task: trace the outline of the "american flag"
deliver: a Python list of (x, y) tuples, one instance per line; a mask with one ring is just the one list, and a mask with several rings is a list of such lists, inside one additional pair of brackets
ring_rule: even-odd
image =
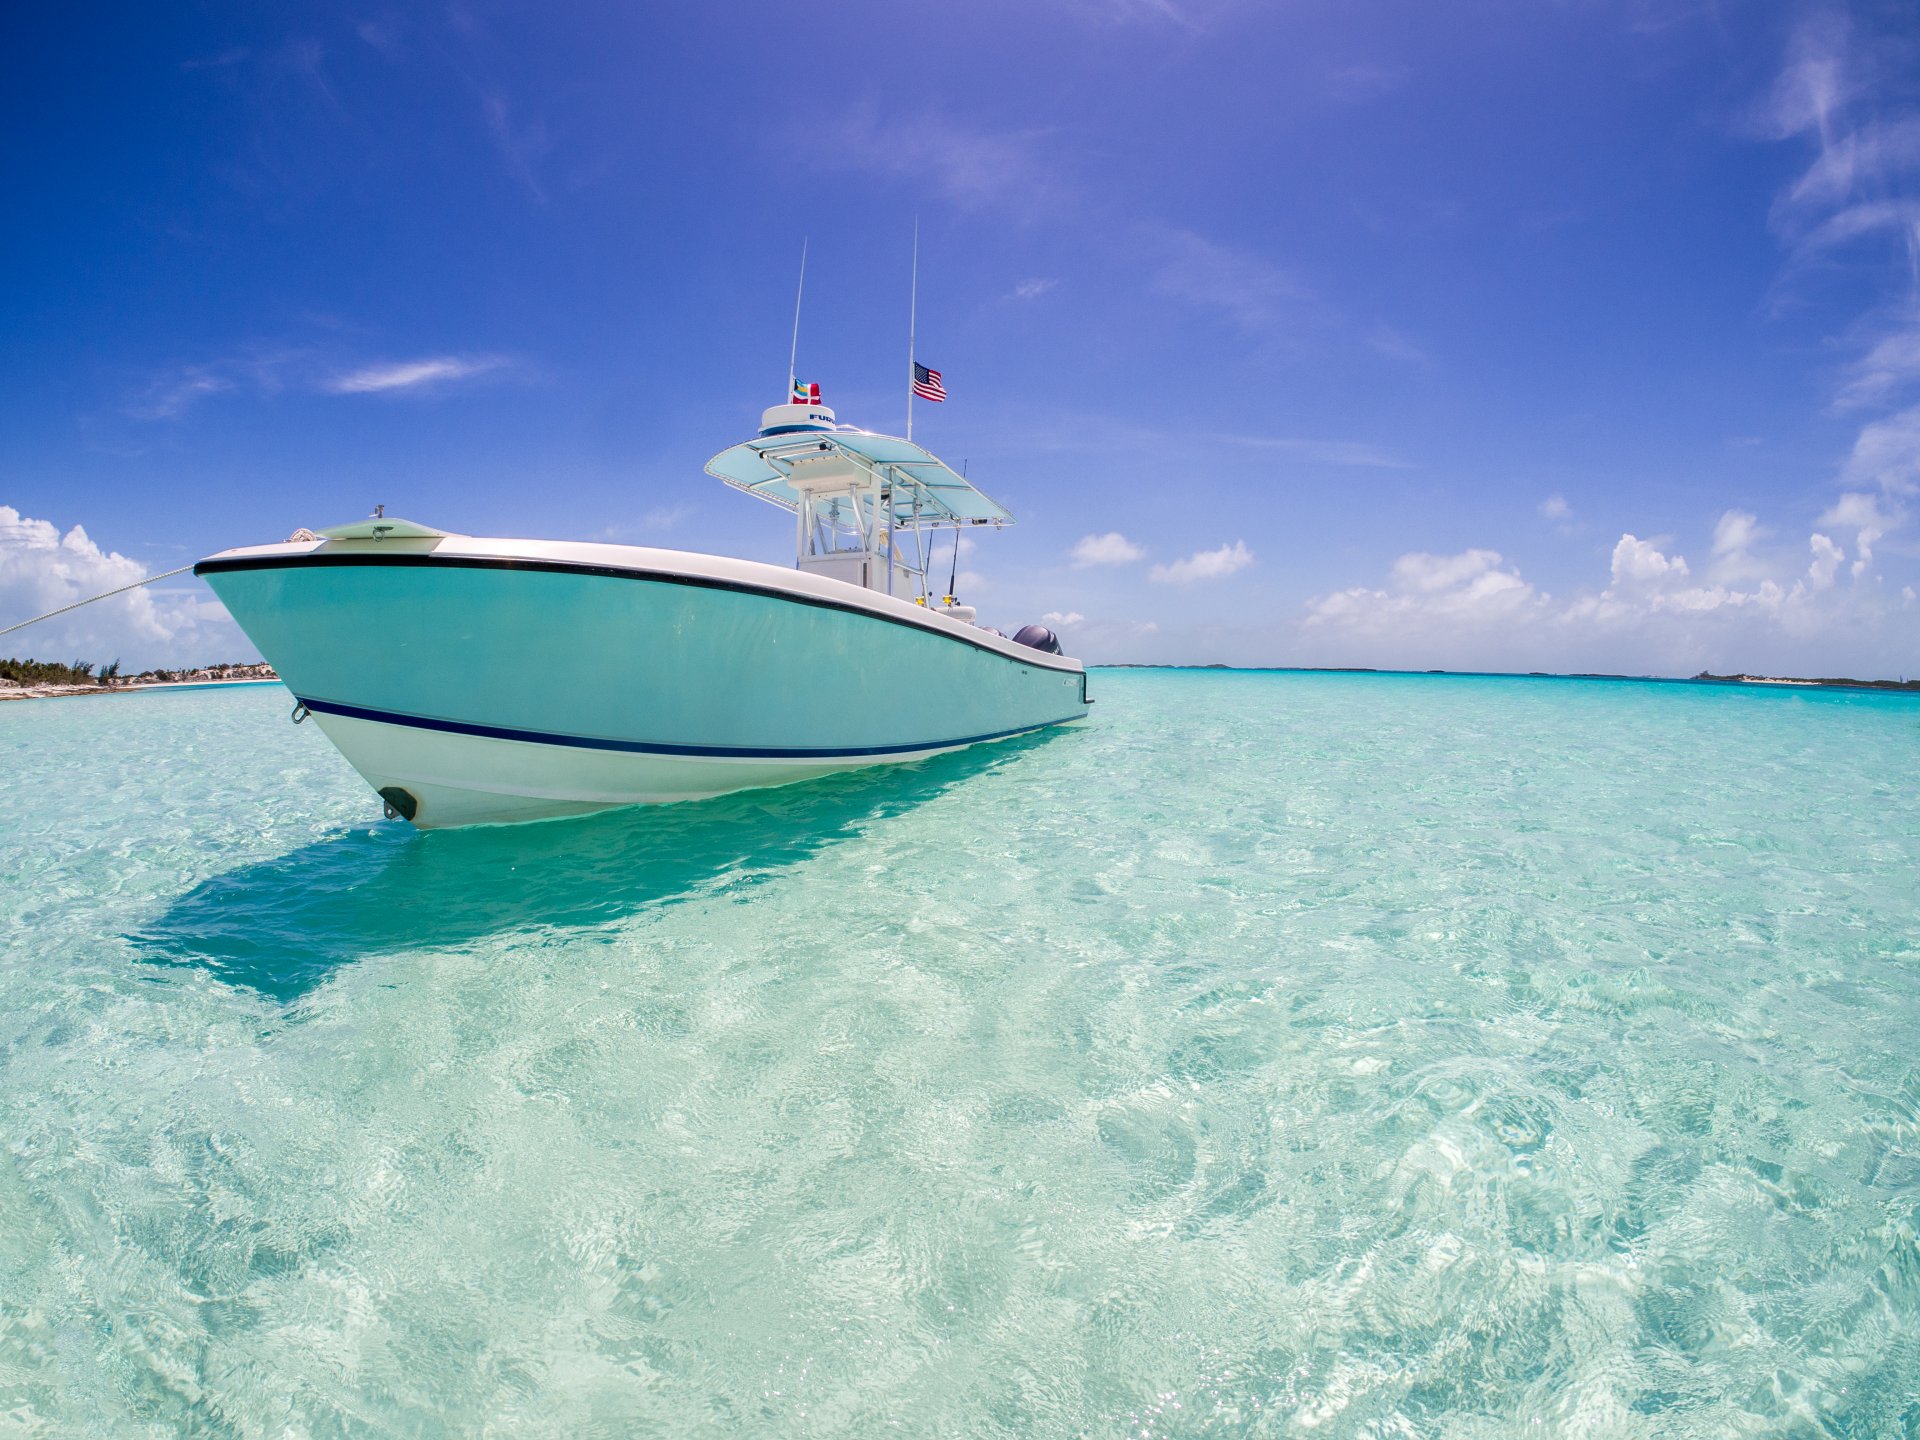
[(941, 378), (941, 372), (929, 369), (916, 361), (913, 365), (913, 376), (912, 393), (929, 401), (943, 402), (947, 397)]

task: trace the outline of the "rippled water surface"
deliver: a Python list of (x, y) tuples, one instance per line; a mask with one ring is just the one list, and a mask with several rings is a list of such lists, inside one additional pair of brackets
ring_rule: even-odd
[(1920, 700), (1612, 682), (1100, 671), (1087, 729), (760, 796), (512, 829), (424, 834), (377, 820), (378, 803), (277, 687), (0, 705), (0, 1435), (826, 1435), (1879, 1436), (1920, 1434)]

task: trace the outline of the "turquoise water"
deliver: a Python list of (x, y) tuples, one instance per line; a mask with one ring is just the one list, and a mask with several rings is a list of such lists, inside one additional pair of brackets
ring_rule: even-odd
[(420, 834), (376, 820), (377, 802), (277, 688), (0, 705), (0, 1436), (771, 1435), (1884, 1436), (1920, 1433), (1920, 700), (1632, 683), (1103, 671), (1093, 726), (901, 769), (695, 806), (504, 830)]

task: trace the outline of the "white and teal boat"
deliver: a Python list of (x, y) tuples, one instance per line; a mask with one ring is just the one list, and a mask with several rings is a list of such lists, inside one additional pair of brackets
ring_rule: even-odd
[(816, 399), (767, 409), (758, 436), (712, 458), (707, 472), (794, 514), (799, 551), (793, 569), (714, 555), (620, 545), (464, 536), (381, 515), (272, 545), (222, 551), (195, 566), (294, 693), (296, 719), (312, 718), (396, 814), (423, 828), (524, 821), (778, 785), (861, 766), (908, 761), (1082, 719), (1088, 704), (1084, 669), (1040, 626), (1010, 638), (975, 623), (973, 611), (930, 589), (930, 550), (939, 539), (1011, 523), (1008, 512), (918, 444), (845, 426)]

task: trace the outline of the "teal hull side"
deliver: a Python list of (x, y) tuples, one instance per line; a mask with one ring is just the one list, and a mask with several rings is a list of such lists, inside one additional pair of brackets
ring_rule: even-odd
[(671, 580), (577, 572), (422, 565), (292, 565), (207, 574), (209, 583), (296, 695), (310, 701), (538, 735), (756, 753), (883, 751), (949, 745), (1082, 717), (1084, 673), (1027, 663), (920, 626), (808, 601)]

